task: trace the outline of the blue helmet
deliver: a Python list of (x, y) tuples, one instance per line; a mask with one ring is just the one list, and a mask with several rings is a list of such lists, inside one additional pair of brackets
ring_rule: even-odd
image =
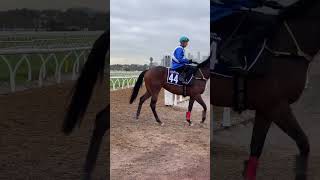
[(185, 36), (182, 36), (179, 41), (180, 41), (180, 43), (184, 42), (188, 42), (189, 40), (189, 38)]

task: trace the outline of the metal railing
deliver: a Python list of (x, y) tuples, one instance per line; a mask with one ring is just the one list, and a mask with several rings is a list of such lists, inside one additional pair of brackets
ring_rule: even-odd
[[(48, 76), (47, 69), (47, 65), (50, 61), (54, 61), (54, 78), (57, 83), (61, 83), (63, 68), (68, 69), (68, 65), (70, 68), (70, 60), (72, 59), (71, 63), (72, 69), (72, 80), (76, 79), (77, 74), (80, 72), (80, 65), (85, 63), (91, 47), (86, 47), (61, 48), (47, 49), (39, 49), (33, 48), (0, 50), (0, 62), (4, 62), (9, 72), (9, 81), (11, 92), (16, 92), (16, 77), (17, 73), (23, 62), (27, 63), (27, 81), (31, 81), (33, 73), (32, 73), (34, 62), (37, 59), (40, 64), (39, 69), (35, 70), (38, 72), (37, 77), (39, 87), (43, 86), (43, 80)], [(15, 65), (12, 61), (16, 61)]]

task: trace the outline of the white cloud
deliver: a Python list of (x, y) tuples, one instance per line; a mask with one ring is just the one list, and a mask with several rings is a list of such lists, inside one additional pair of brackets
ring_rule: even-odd
[(127, 63), (129, 64), (133, 63), (140, 64), (148, 63), (149, 57), (154, 57), (155, 60), (160, 60), (164, 54), (170, 54), (178, 44), (178, 40), (181, 35), (186, 35), (190, 37), (190, 46), (186, 49), (190, 52), (195, 55), (199, 50), (203, 56), (209, 53), (209, 34), (210, 29), (209, 20), (209, 0), (192, 1), (190, 0), (162, 0), (158, 1), (148, 0), (127, 0), (125, 1), (111, 0), (110, 4), (111, 10), (111, 63)]

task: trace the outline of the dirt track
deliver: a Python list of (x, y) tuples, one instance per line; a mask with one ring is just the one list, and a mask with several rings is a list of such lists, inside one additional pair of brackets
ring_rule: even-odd
[[(179, 108), (165, 107), (163, 100), (163, 92), (160, 94), (157, 106), (157, 111), (160, 118), (165, 124), (160, 127), (156, 122), (149, 106), (150, 100), (146, 101), (143, 107), (139, 121), (134, 119), (137, 107), (137, 102), (131, 105), (128, 103), (131, 92), (131, 88), (125, 90), (111, 92), (111, 173), (111, 179), (168, 179), (172, 180), (177, 179), (210, 179), (210, 175), (209, 130), (209, 120), (207, 120), (204, 126), (200, 126), (201, 116), (201, 112), (195, 108), (192, 114), (192, 119), (196, 124), (192, 127), (188, 127), (184, 120), (186, 110)], [(209, 117), (209, 110), (206, 116)], [(140, 93), (144, 92), (143, 88)]]
[[(89, 107), (87, 114), (80, 129), (76, 128), (74, 132), (71, 136), (66, 136), (62, 134), (61, 129), (66, 100), (72, 86), (71, 82), (42, 88), (32, 89), (7, 95), (0, 95), (0, 102), (1, 106), (0, 113), (0, 179), (4, 180), (8, 179), (13, 180), (19, 179), (42, 180), (59, 180), (63, 179), (74, 180), (79, 180), (81, 175), (82, 170), (88, 148), (89, 140), (92, 134), (94, 116), (106, 103), (106, 92), (105, 85), (98, 87), (93, 96), (93, 100)], [(104, 143), (98, 160), (94, 179), (105, 179), (106, 175), (106, 166), (108, 142)]]
[[(241, 125), (232, 129), (217, 132), (214, 134), (212, 146), (214, 154), (213, 155), (214, 160), (213, 175), (215, 179), (223, 180), (224, 179), (228, 180), (230, 179), (235, 180), (242, 179), (243, 161), (247, 159), (248, 157), (252, 128), (252, 123), (245, 125)], [(311, 154), (308, 165), (308, 180), (316, 180), (320, 179), (320, 145), (319, 141), (320, 131), (320, 82), (320, 75), (319, 71), (320, 67), (320, 62), (316, 62), (311, 66), (310, 81), (309, 88), (305, 90), (303, 95), (297, 103), (293, 105), (294, 112), (299, 122), (309, 138), (311, 149)], [(295, 143), (276, 126), (272, 125), (269, 131), (264, 150), (260, 160), (257, 180), (294, 180), (295, 156), (298, 152)]]

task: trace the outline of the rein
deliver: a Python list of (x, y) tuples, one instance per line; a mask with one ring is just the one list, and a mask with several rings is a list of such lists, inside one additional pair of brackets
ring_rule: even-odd
[(284, 25), (290, 36), (293, 41), (297, 51), (296, 53), (289, 52), (277, 51), (272, 49), (267, 46), (266, 45), (266, 49), (270, 52), (275, 56), (293, 56), (302, 57), (308, 61), (311, 62), (313, 59), (313, 57), (304, 52), (301, 48), (295, 36), (290, 27), (286, 21), (284, 21)]
[(198, 72), (199, 71), (201, 75), (200, 79), (199, 77), (193, 77), (197, 80), (202, 80), (207, 81), (208, 79), (204, 77), (204, 76), (200, 68), (198, 68)]

